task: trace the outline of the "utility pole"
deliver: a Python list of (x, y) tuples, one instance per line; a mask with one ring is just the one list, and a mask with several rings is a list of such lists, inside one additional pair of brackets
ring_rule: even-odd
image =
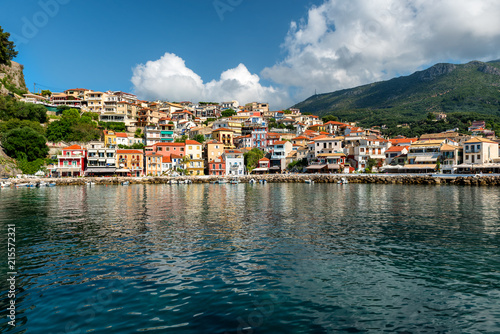
[(36, 92), (36, 83), (34, 83), (34, 87), (33, 94), (37, 93)]

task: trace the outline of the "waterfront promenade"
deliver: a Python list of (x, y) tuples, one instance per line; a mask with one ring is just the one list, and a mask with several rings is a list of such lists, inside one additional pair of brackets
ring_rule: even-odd
[[(241, 176), (237, 178), (241, 183), (249, 183), (252, 179), (256, 181), (265, 180), (270, 183), (304, 183), (307, 179), (318, 183), (337, 183), (342, 179), (346, 179), (350, 183), (397, 184), (438, 185), (460, 185), (483, 186), (500, 186), (500, 175), (496, 174), (488, 175), (468, 175), (422, 174), (417, 175), (403, 174), (270, 174), (266, 175), (249, 175)], [(193, 183), (209, 183), (214, 181), (223, 179), (229, 182), (233, 178), (229, 176), (181, 176), (175, 177), (165, 176), (147, 177), (79, 177), (24, 179), (10, 179), (9, 181), (13, 183), (40, 182), (54, 182), (58, 185), (84, 185), (91, 181), (97, 185), (118, 185), (128, 181), (131, 184), (166, 184), (181, 181), (183, 184), (187, 179)]]

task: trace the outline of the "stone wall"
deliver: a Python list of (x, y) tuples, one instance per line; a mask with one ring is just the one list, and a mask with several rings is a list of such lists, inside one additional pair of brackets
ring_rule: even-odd
[[(241, 183), (247, 183), (252, 179), (257, 181), (263, 179), (270, 183), (303, 183), (307, 180), (311, 180), (317, 183), (336, 183), (343, 178), (347, 179), (349, 183), (378, 184), (402, 184), (425, 185), (460, 185), (483, 186), (500, 186), (500, 176), (462, 176), (454, 177), (419, 175), (348, 175), (346, 176), (333, 174), (329, 175), (320, 175), (292, 174), (284, 175), (278, 174), (276, 175), (261, 175), (243, 176), (238, 178)], [(193, 177), (144, 177), (140, 178), (122, 177), (89, 177), (32, 179), (9, 179), (12, 183), (39, 182), (42, 180), (46, 182), (56, 182), (57, 185), (84, 185), (88, 182), (93, 182), (96, 184), (118, 185), (128, 180), (131, 184), (164, 184), (174, 181), (182, 181), (189, 180), (193, 183), (209, 183), (219, 179), (224, 179), (229, 181), (230, 177), (204, 176), (195, 176)]]

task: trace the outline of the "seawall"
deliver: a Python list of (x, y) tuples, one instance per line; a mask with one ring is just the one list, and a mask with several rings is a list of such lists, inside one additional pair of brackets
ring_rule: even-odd
[[(349, 175), (327, 174), (275, 174), (271, 175), (258, 175), (242, 176), (238, 178), (241, 183), (247, 183), (252, 179), (257, 180), (265, 180), (270, 183), (303, 183), (307, 180), (311, 180), (317, 183), (336, 183), (343, 178), (347, 179), (349, 183), (392, 184), (435, 185), (459, 185), (482, 186), (500, 186), (500, 176), (490, 176), (486, 175), (470, 176), (449, 176), (441, 175), (437, 176), (425, 175), (363, 174)], [(123, 182), (128, 181), (132, 184), (166, 184), (172, 181), (182, 181), (189, 180), (193, 183), (209, 183), (221, 179), (230, 180), (230, 177), (212, 176), (195, 176), (175, 177), (162, 176), (158, 177), (89, 177), (27, 179), (9, 179), (11, 183), (41, 182), (39, 181), (54, 182), (58, 185), (84, 185), (88, 182), (93, 182), (97, 184), (119, 185)]]

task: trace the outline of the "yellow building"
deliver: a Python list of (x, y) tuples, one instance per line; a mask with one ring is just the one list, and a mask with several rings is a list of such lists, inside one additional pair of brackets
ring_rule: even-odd
[(156, 176), (160, 176), (162, 172), (162, 160), (163, 156), (159, 154), (152, 152), (146, 154), (146, 175)]
[(117, 165), (117, 172), (121, 171), (128, 176), (137, 176), (135, 177), (143, 176), (145, 171), (144, 170), (143, 161), (144, 153), (140, 150), (126, 149), (122, 150), (118, 149), (116, 153)]
[(102, 92), (86, 91), (84, 95), (84, 100), (87, 101), (87, 107), (90, 112), (95, 112), (100, 113), (105, 111), (105, 104), (104, 102), (107, 94), (106, 94)]
[(196, 141), (192, 140), (186, 140), (185, 144), (185, 148), (186, 156), (189, 157), (189, 162), (187, 166), (187, 173), (190, 175), (204, 175), (204, 161), (202, 155), (202, 144)]
[(235, 148), (234, 143), (234, 131), (230, 129), (226, 128), (218, 128), (220, 129), (213, 130), (212, 133), (212, 138), (218, 141), (223, 143), (225, 149), (233, 149)]
[(116, 141), (116, 134), (114, 131), (108, 130), (104, 130), (104, 142), (106, 147), (109, 148), (115, 148), (117, 144)]

